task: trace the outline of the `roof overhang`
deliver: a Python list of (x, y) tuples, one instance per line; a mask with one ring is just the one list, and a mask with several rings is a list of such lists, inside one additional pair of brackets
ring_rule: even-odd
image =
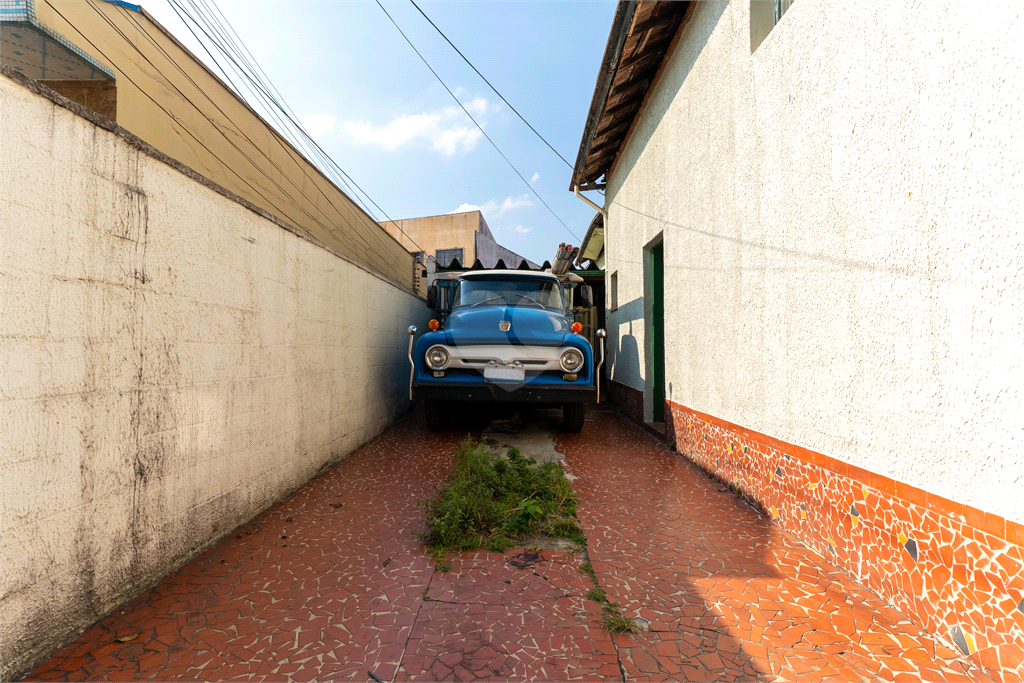
[(693, 0), (658, 1), (654, 0), (620, 0), (616, 10), (587, 119), (569, 190), (579, 186), (580, 190), (603, 188), (602, 179), (613, 164), (622, 145), (625, 141), (680, 27), (688, 15)]

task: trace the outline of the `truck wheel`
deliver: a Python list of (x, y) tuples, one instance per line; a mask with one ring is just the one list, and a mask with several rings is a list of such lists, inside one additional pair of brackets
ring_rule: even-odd
[(582, 402), (564, 404), (562, 408), (563, 424), (563, 431), (574, 433), (579, 433), (582, 429), (584, 425), (586, 404)]
[(446, 409), (445, 403), (439, 400), (424, 399), (424, 407), (427, 424), (430, 431), (435, 432), (446, 431), (450, 420), (450, 415)]

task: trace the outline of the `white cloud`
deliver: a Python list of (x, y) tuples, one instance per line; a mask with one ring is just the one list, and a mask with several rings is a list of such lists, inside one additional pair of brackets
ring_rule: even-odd
[(529, 227), (525, 227), (521, 225), (518, 225), (513, 227), (514, 232), (521, 234), (525, 234), (530, 232), (533, 229)]
[(501, 213), (511, 210), (533, 206), (533, 202), (527, 193), (518, 197), (511, 197), (506, 198), (501, 207)]
[(477, 205), (468, 203), (464, 203), (454, 210), (448, 213), (459, 213), (479, 210), (486, 218), (490, 219), (510, 211), (522, 208), (534, 206), (534, 202), (530, 199), (528, 194), (515, 197), (509, 196), (499, 205), (497, 201), (492, 199), (481, 205)]
[(490, 200), (482, 205), (473, 205), (475, 204), (464, 203), (454, 210), (449, 212), (450, 214), (468, 212), (478, 210), (486, 217), (491, 217), (500, 213), (498, 205), (494, 200)]
[[(466, 119), (465, 113), (458, 107), (449, 107), (438, 111), (412, 115), (404, 115), (383, 126), (377, 126), (365, 121), (343, 121), (342, 128), (357, 144), (378, 145), (389, 151), (417, 142), (425, 142), (434, 150), (446, 156), (471, 151), (482, 137), (482, 132)], [(482, 116), (494, 109), (485, 98), (478, 97), (463, 104), (482, 126), (486, 123)]]
[(305, 130), (314, 136), (319, 136), (334, 129), (337, 116), (313, 114), (300, 117), (300, 121)]
[(530, 177), (530, 182), (531, 184), (535, 184), (540, 178), (540, 174), (536, 172), (535, 172), (531, 178)]
[(470, 101), (462, 104), (475, 118), (484, 115), (490, 108), (487, 100), (481, 97), (477, 97)]

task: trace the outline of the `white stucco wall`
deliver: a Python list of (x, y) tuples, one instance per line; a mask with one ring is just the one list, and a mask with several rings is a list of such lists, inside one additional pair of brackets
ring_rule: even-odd
[(8, 680), (93, 621), (370, 438), (408, 408), (407, 325), (421, 325), (428, 312), (423, 301), (280, 226), (6, 77), (0, 77), (0, 554), (0, 679)]
[(646, 392), (650, 416), (649, 342), (643, 333), (651, 302), (644, 292), (644, 247), (663, 234), (666, 265), (666, 393), (678, 403), (1019, 522), (1024, 521), (1024, 296), (1024, 10), (1016, 2), (954, 3), (796, 1), (753, 56), (749, 48), (749, 1), (699, 3), (608, 180), (607, 273), (618, 272), (619, 310), (609, 314), (612, 379)]

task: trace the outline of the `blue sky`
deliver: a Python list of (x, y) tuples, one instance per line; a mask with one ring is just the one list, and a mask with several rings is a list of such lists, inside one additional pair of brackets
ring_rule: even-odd
[[(571, 170), (542, 143), (436, 33), (408, 0), (382, 0), (387, 10), (529, 182), (524, 184), (473, 125), (373, 1), (221, 1), (217, 3), (278, 89), (320, 144), (393, 219), (449, 213), (463, 207), (481, 207), (498, 242), (537, 262), (552, 260), (558, 242), (579, 243), (537, 199), (541, 196), (576, 235), (582, 238), (594, 212), (567, 191)], [(419, 2), (421, 7), (491, 82), (570, 163), (574, 163), (615, 6), (614, 0), (493, 2)], [(151, 0), (143, 6), (199, 56), (206, 57), (164, 0)]]

